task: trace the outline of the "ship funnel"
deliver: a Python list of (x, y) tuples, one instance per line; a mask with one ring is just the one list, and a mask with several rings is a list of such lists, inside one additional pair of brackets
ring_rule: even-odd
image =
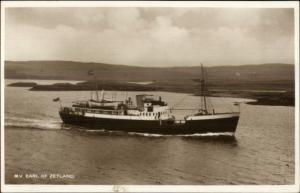
[(144, 102), (143, 101), (146, 95), (136, 95), (137, 108), (139, 109), (143, 109), (144, 105)]

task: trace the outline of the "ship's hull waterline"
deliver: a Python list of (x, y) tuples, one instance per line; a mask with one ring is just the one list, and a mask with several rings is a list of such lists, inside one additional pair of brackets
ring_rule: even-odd
[(72, 114), (61, 111), (60, 116), (65, 124), (77, 125), (87, 129), (100, 130), (119, 131), (154, 134), (177, 135), (195, 134), (202, 133), (222, 133), (227, 132), (234, 133), (236, 129), (238, 123), (239, 117), (238, 115), (218, 117), (217, 119), (210, 118), (206, 119), (205, 118), (192, 120), (188, 120), (184, 122), (178, 123), (171, 120), (137, 120), (119, 119), (115, 119), (95, 117), (90, 117), (78, 114)]

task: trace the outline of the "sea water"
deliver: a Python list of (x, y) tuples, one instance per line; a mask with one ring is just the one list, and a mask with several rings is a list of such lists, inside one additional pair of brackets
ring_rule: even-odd
[[(235, 136), (223, 136), (197, 134), (188, 136), (170, 136), (89, 130), (74, 126), (62, 124), (58, 114), (59, 102), (53, 102), (54, 98), (60, 97), (62, 105), (70, 105), (72, 101), (89, 99), (92, 93), (88, 91), (29, 91), (30, 88), (5, 87), (5, 183), (13, 184), (124, 184), (175, 185), (179, 184), (188, 185), (245, 184), (294, 184), (294, 118), (294, 107), (276, 106), (261, 106), (241, 104), (240, 109), (241, 115)], [(175, 110), (179, 109), (195, 109), (199, 107), (200, 98), (189, 94), (161, 92), (111, 92), (105, 94), (105, 98), (122, 100), (143, 93), (159, 95), (174, 108), (173, 112), (178, 119), (182, 119), (185, 115), (194, 113), (196, 110)], [(248, 100), (233, 98), (220, 98), (209, 98), (216, 112), (229, 111), (237, 111), (239, 107), (233, 106), (234, 102), (244, 102)], [(5, 84), (19, 81), (9, 80)]]

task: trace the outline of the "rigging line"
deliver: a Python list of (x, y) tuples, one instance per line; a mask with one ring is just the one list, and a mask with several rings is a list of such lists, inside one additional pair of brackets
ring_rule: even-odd
[(181, 109), (175, 108), (177, 109), (173, 108), (172, 110), (176, 111), (176, 110), (180, 111), (178, 110), (194, 110), (192, 111), (196, 110), (200, 110), (197, 108), (179, 108)]
[(232, 109), (230, 104), (228, 103), (230, 102), (227, 102), (223, 99), (225, 98), (220, 97), (219, 98), (223, 103), (223, 105), (224, 103), (226, 107), (229, 107), (229, 109), (232, 113), (233, 112), (235, 111)]
[(184, 101), (184, 99), (189, 95), (187, 95), (183, 97), (179, 102), (174, 105), (173, 105), (171, 109), (175, 109), (173, 108), (177, 106)]

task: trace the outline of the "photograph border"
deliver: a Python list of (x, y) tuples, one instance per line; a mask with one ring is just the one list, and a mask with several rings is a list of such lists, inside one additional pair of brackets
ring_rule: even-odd
[[(1, 4), (1, 85), (1, 191), (4, 192), (299, 192), (299, 107), (299, 1), (264, 1), (243, 2), (239, 1), (235, 2), (230, 1), (226, 2), (190, 1), (185, 2), (181, 1), (96, 1), (26, 1), (2, 1)], [(9, 185), (5, 184), (5, 143), (4, 130), (5, 120), (4, 107), (5, 103), (4, 96), (4, 85), (5, 37), (5, 9), (11, 7), (194, 7), (241, 8), (294, 8), (294, 38), (295, 42), (294, 46), (295, 64), (294, 62), (295, 76), (295, 147), (294, 151), (295, 159), (295, 185)]]

